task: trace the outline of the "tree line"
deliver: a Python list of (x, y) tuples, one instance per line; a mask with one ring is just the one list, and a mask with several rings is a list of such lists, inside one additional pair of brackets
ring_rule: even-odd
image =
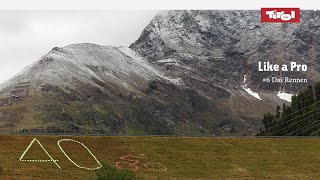
[(320, 136), (320, 81), (313, 86), (309, 85), (306, 89), (300, 92), (296, 95), (292, 96), (292, 102), (290, 106), (284, 103), (281, 108), (281, 106), (276, 106), (276, 110), (275, 114), (268, 113), (263, 116), (263, 120), (264, 128), (256, 135), (261, 136)]

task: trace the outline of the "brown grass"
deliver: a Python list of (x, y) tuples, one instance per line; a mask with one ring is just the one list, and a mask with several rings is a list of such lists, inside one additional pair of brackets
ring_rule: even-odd
[[(87, 179), (94, 176), (94, 172), (77, 168), (64, 156), (57, 145), (57, 140), (65, 138), (70, 138), (84, 143), (101, 162), (106, 162), (112, 165), (119, 161), (121, 157), (129, 154), (134, 155), (144, 154), (147, 160), (140, 159), (139, 169), (136, 173), (150, 179), (199, 179), (317, 179), (320, 175), (319, 167), (320, 155), (318, 151), (320, 147), (320, 139), (305, 139), (301, 138), (293, 139), (266, 139), (244, 138), (181, 138), (159, 137), (82, 137), (78, 136), (74, 137), (48, 136), (10, 135), (0, 135), (0, 164), (4, 169), (4, 173), (0, 175), (0, 179)], [(58, 169), (52, 162), (42, 163), (20, 162), (19, 158), (33, 138), (37, 138), (47, 150), (58, 162), (62, 169)], [(76, 143), (62, 142), (61, 144), (64, 149), (74, 161), (83, 166), (92, 167), (96, 166), (95, 162), (92, 158), (82, 146)], [(26, 155), (24, 159), (48, 159), (36, 142)], [(143, 167), (143, 164), (150, 161), (159, 162), (169, 169), (165, 172), (157, 172), (151, 171)], [(153, 167), (157, 168), (157, 164)]]

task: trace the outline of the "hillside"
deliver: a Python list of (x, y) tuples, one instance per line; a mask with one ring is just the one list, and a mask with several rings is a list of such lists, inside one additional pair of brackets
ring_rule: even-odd
[[(213, 100), (209, 99), (190, 88), (185, 86), (179, 78), (165, 76), (162, 72), (153, 68), (149, 62), (128, 48), (119, 48), (89, 44), (77, 44), (59, 48), (55, 48), (36, 62), (2, 85), (1, 92), (2, 101), (0, 109), (1, 131), (25, 131), (53, 133), (93, 133), (116, 134), (178, 134), (182, 135), (215, 134), (225, 134), (229, 131), (236, 133), (246, 133), (244, 123), (235, 121), (224, 112), (225, 106), (217, 106)], [(234, 124), (232, 129), (229, 124)]]
[[(291, 103), (280, 95), (291, 96), (309, 84), (319, 80), (320, 75), (319, 56), (319, 11), (302, 11), (302, 24), (260, 24), (258, 11), (163, 11), (158, 14), (143, 31), (138, 39), (129, 47), (104, 46), (86, 43), (69, 45), (64, 47), (56, 47), (17, 75), (0, 85), (0, 131), (10, 132), (19, 131), (51, 133), (89, 133), (94, 134), (143, 135), (147, 134), (158, 135), (204, 136), (249, 135), (255, 134), (264, 126), (260, 117), (269, 112), (274, 112), (275, 105), (289, 104)], [(308, 71), (285, 74), (278, 72), (257, 72), (258, 61), (267, 61), (280, 64), (294, 61), (308, 65)], [(272, 76), (279, 77), (289, 76), (293, 78), (308, 78), (308, 83), (266, 83), (261, 79)]]
[[(318, 81), (319, 73), (319, 45), (320, 11), (301, 11), (301, 23), (260, 23), (260, 11), (256, 10), (247, 10), (237, 11), (233, 10), (215, 11), (178, 11), (164, 11), (158, 14), (144, 30), (139, 39), (129, 47), (132, 48), (156, 64), (162, 66), (161, 59), (170, 59), (179, 64), (167, 63), (166, 73), (184, 77), (186, 83), (200, 79), (208, 83), (216, 84), (228, 89), (232, 89), (241, 88), (244, 75), (246, 75), (247, 84), (253, 91), (258, 92), (263, 100), (270, 98), (269, 96), (263, 97), (268, 92), (275, 94), (279, 91), (281, 91), (293, 94), (305, 87), (304, 83), (266, 83), (262, 82), (262, 78), (274, 76), (275, 77), (307, 78), (310, 85)], [(258, 72), (258, 61), (285, 64), (292, 61), (302, 64), (307, 64), (309, 68), (307, 72)]]
[[(68, 137), (56, 136), (0, 135), (0, 165), (4, 169), (3, 174), (0, 175), (0, 179), (71, 179), (87, 179), (94, 176), (94, 172), (89, 170), (78, 168), (66, 158), (57, 145), (58, 140), (66, 138), (76, 140), (84, 144), (99, 161), (108, 163), (114, 165), (120, 161), (119, 167), (125, 165), (128, 160), (122, 161), (120, 157), (127, 156), (126, 158), (139, 161), (137, 165), (138, 169), (136, 173), (150, 179), (198, 179), (200, 178), (207, 179), (317, 179), (320, 175), (318, 168), (318, 163), (320, 159), (318, 148), (320, 145), (320, 140), (316, 138), (305, 139), (297, 138), (268, 139), (258, 138), (185, 138), (163, 137), (104, 137), (66, 136)], [(50, 155), (55, 159), (61, 168), (60, 170), (53, 162), (31, 162), (19, 161), (19, 159), (30, 143), (33, 138), (37, 138)], [(90, 154), (79, 144), (75, 142), (61, 142), (60, 144), (64, 151), (73, 161), (81, 166), (91, 168), (97, 167), (98, 165)], [(37, 143), (34, 143), (22, 159), (29, 160), (45, 160), (49, 158)], [(151, 162), (159, 164), (148, 163), (147, 165), (150, 169), (145, 168), (144, 163)]]

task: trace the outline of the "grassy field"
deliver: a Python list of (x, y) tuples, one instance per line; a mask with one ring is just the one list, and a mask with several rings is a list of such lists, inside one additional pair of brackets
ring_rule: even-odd
[[(242, 138), (184, 138), (162, 137), (85, 137), (79, 136), (73, 137), (51, 136), (11, 135), (0, 135), (0, 164), (3, 168), (3, 172), (0, 176), (0, 179), (83, 179), (87, 179), (95, 177), (94, 171), (78, 168), (70, 161), (66, 157), (57, 145), (57, 141), (64, 138), (77, 140), (87, 146), (100, 162), (105, 162), (114, 165), (118, 162), (121, 162), (117, 165), (136, 169), (136, 173), (149, 179), (266, 179), (319, 179), (320, 175), (320, 139), (302, 139), (304, 138), (272, 139)], [(19, 158), (29, 145), (33, 138), (37, 138), (48, 152), (57, 162), (61, 168), (60, 170), (53, 162), (20, 162)], [(98, 166), (94, 159), (81, 144), (74, 142), (64, 142), (60, 143), (61, 147), (72, 160), (80, 166), (92, 168)], [(44, 160), (49, 159), (38, 143), (35, 142), (25, 155), (23, 159), (36, 159)], [(128, 166), (132, 159), (140, 161), (134, 165)], [(132, 155), (137, 157), (127, 157), (125, 161), (119, 158), (127, 155)], [(144, 166), (146, 162), (149, 169)]]

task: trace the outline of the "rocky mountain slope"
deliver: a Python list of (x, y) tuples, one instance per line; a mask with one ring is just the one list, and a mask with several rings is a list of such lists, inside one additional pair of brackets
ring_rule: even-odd
[[(259, 91), (275, 91), (282, 90), (293, 93), (305, 86), (305, 84), (301, 83), (294, 84), (290, 83), (284, 85), (279, 83), (270, 84), (266, 83), (262, 83), (262, 78), (270, 76), (280, 77), (289, 76), (293, 78), (307, 78), (310, 83), (318, 80), (320, 67), (319, 65), (320, 61), (319, 43), (320, 37), (320, 11), (301, 11), (301, 23), (260, 23), (260, 11), (167, 11), (157, 15), (150, 24), (146, 27), (137, 41), (130, 46), (130, 47), (146, 57), (151, 61), (159, 65), (161, 59), (170, 59), (175, 62), (178, 61), (181, 66), (174, 65), (178, 70), (182, 67), (192, 73), (192, 78), (197, 77), (213, 81), (213, 83), (229, 88), (240, 87), (243, 80), (243, 75), (247, 74), (248, 85), (253, 89)], [(308, 72), (289, 72), (285, 73), (277, 72), (258, 72), (258, 61), (261, 61), (282, 64), (288, 64), (288, 62), (294, 61), (300, 64), (308, 64)], [(167, 73), (181, 75), (183, 72), (172, 69)]]
[[(0, 131), (66, 132), (79, 133), (143, 134), (208, 135), (248, 135), (256, 133), (262, 125), (260, 115), (273, 110), (274, 105), (285, 103), (277, 95), (279, 91), (293, 94), (306, 85), (301, 83), (282, 84), (278, 83), (263, 83), (261, 79), (270, 76), (295, 76), (295, 78), (308, 78), (310, 84), (319, 78), (319, 11), (302, 11), (302, 22), (298, 24), (261, 24), (258, 11), (165, 11), (159, 13), (144, 30), (139, 39), (128, 48), (124, 47), (101, 46), (92, 44), (75, 44), (60, 48), (56, 48), (6, 82), (0, 85)], [(276, 72), (258, 72), (257, 61), (268, 61), (281, 64), (290, 61), (308, 64), (308, 71), (287, 74)]]

